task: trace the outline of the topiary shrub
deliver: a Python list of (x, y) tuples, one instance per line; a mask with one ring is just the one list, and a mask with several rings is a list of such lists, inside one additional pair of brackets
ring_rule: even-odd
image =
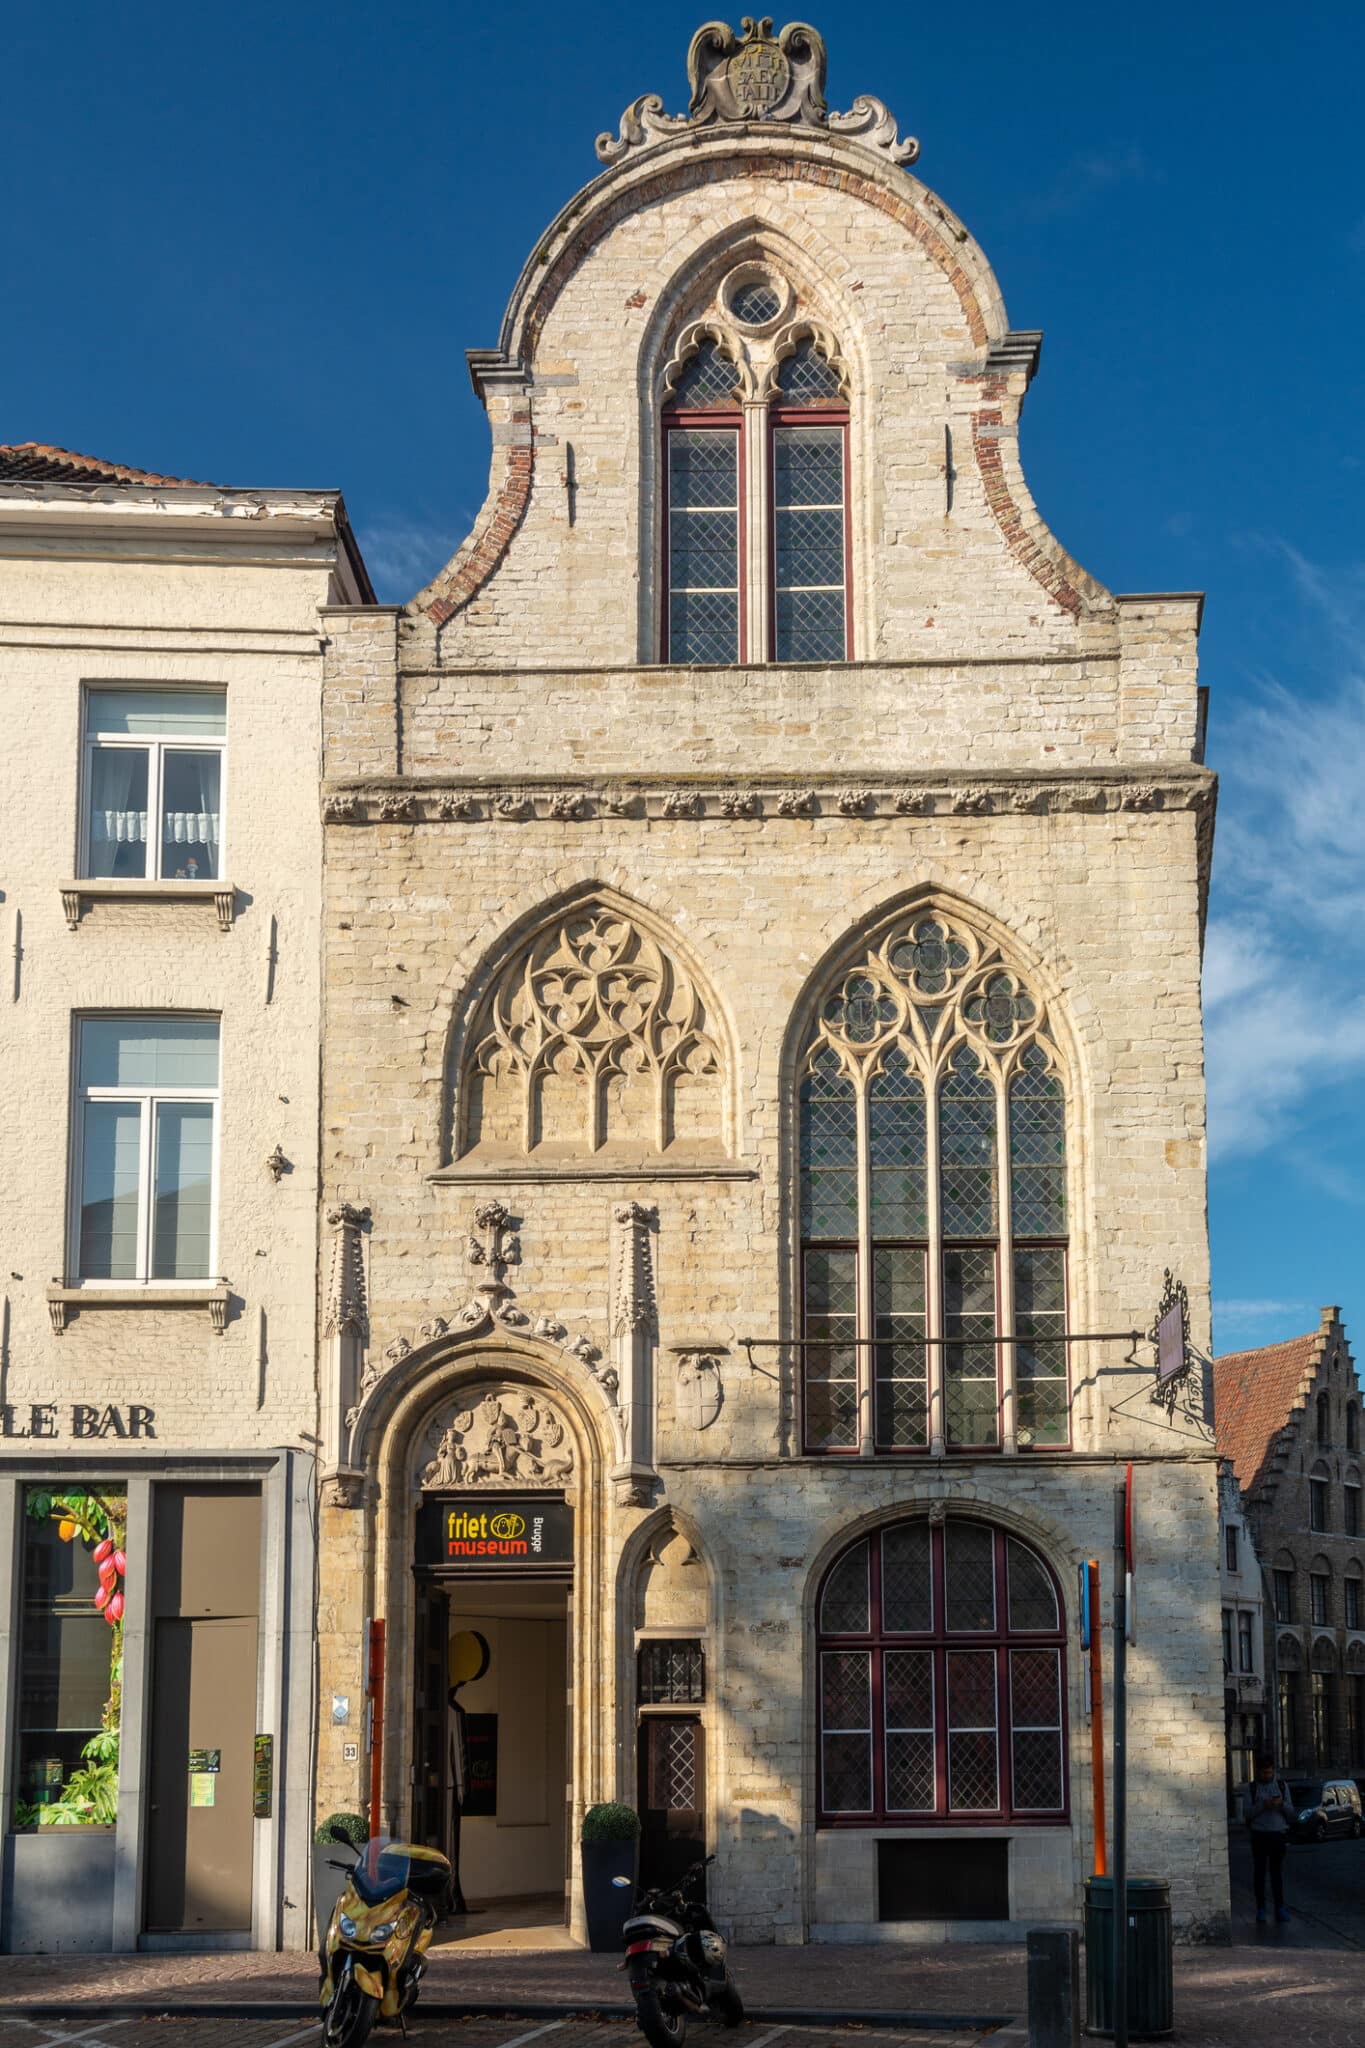
[(330, 1814), (316, 1827), (314, 1838), (315, 1844), (324, 1846), (332, 1842), (331, 1829), (335, 1826), (341, 1828), (352, 1845), (358, 1849), (364, 1848), (370, 1838), (368, 1822), (359, 1814), (344, 1811)]
[(582, 1825), (580, 1840), (584, 1843), (629, 1842), (638, 1839), (640, 1832), (640, 1820), (635, 1810), (620, 1802), (606, 1802), (587, 1809)]

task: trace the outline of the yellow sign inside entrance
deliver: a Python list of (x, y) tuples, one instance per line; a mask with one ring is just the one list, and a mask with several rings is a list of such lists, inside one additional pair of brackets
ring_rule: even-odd
[(490, 1651), (486, 1638), (477, 1631), (462, 1630), (451, 1636), (449, 1647), (449, 1677), (452, 1687), (474, 1682), (484, 1675), (488, 1668)]

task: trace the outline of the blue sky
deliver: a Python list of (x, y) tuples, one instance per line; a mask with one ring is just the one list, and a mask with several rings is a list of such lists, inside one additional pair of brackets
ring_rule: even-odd
[[(1206, 589), (1202, 668), (1212, 692), (1210, 759), (1224, 778), (1207, 971), (1216, 1345), (1234, 1349), (1314, 1326), (1319, 1303), (1340, 1302), (1365, 1340), (1365, 555), (1365, 411), (1359, 399), (1365, 312), (1365, 198), (1359, 148), (1365, 12), (1355, 0), (1296, 9), (1213, 0), (1104, 9), (1058, 0), (1044, 12), (983, 0), (969, 10), (806, 8), (830, 44), (830, 105), (877, 92), (924, 147), (917, 171), (966, 220), (995, 266), (1014, 326), (1045, 329), (1042, 369), (1024, 415), (1024, 461), (1039, 508), (1066, 545), (1112, 589)], [(0, 439), (43, 439), (140, 466), (237, 483), (343, 487), (382, 596), (406, 597), (451, 553), (483, 497), (488, 444), (462, 351), (492, 343), (519, 266), (552, 215), (596, 169), (592, 139), (641, 91), (686, 105), (685, 52), (701, 6), (479, 8), (340, 0), (322, 13), (277, 5), (101, 7), (16, 12), (6, 25)]]

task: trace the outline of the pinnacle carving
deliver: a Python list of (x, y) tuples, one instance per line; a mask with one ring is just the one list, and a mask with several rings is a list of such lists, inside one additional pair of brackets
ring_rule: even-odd
[(904, 167), (919, 156), (919, 143), (912, 138), (899, 139), (895, 119), (881, 101), (867, 94), (857, 97), (848, 113), (828, 114), (825, 98), (827, 51), (821, 35), (804, 23), (789, 23), (774, 35), (772, 17), (742, 18), (740, 36), (722, 22), (706, 22), (693, 36), (687, 61), (691, 98), (687, 115), (666, 115), (661, 97), (649, 93), (633, 101), (622, 114), (616, 138), (608, 132), (597, 137), (596, 154), (607, 165), (618, 163), (636, 149), (723, 125), (760, 122), (846, 137)]

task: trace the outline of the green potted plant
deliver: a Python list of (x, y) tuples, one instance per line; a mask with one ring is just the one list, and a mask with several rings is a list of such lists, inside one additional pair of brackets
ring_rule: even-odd
[[(638, 1874), (640, 1823), (637, 1813), (626, 1804), (611, 1802), (591, 1806), (584, 1816), (580, 1839), (584, 1905), (591, 1951), (608, 1953), (619, 1948), (622, 1925), (632, 1908)], [(613, 1884), (616, 1878), (628, 1879), (629, 1890)]]
[(318, 1943), (321, 1952), (335, 1907), (343, 1893), (355, 1858), (338, 1840), (333, 1830), (340, 1832), (356, 1851), (363, 1850), (369, 1839), (368, 1821), (359, 1814), (344, 1811), (330, 1814), (316, 1828), (313, 1843), (313, 1891)]

